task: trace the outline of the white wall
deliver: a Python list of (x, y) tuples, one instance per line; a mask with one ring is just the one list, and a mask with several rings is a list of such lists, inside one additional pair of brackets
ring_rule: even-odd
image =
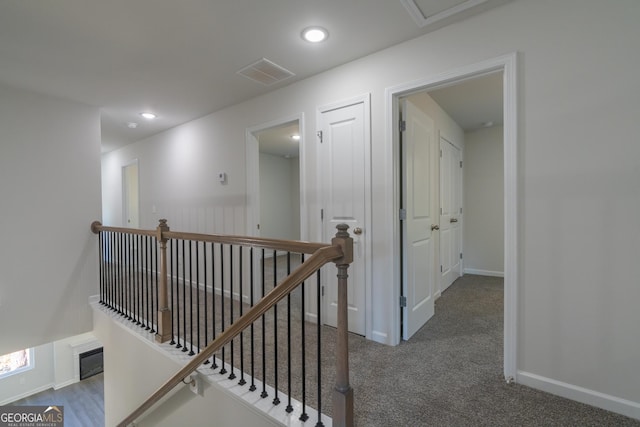
[(52, 97), (0, 86), (0, 237), (0, 324), (2, 328), (0, 354), (35, 346), (92, 330), (88, 297), (97, 293), (97, 240), (89, 228), (92, 221), (100, 218), (100, 119), (98, 109)]
[(33, 394), (53, 387), (54, 381), (53, 344), (49, 343), (44, 345), (36, 346), (33, 350), (32, 369), (0, 379), (0, 406), (5, 405)]
[(300, 231), (299, 180), (299, 176), (294, 173), (298, 168), (298, 158), (289, 159), (265, 153), (260, 153), (259, 167), (260, 175), (260, 233), (261, 237), (296, 240), (300, 239)]
[[(547, 384), (555, 383), (640, 403), (640, 370), (636, 369), (640, 354), (640, 312), (636, 307), (640, 294), (635, 266), (640, 248), (640, 227), (634, 226), (640, 214), (640, 146), (636, 141), (640, 130), (640, 85), (636, 84), (640, 69), (638, 52), (640, 3), (635, 0), (619, 0), (615, 6), (595, 0), (517, 0), (496, 9), (216, 113), (105, 156), (103, 166), (140, 157), (142, 224), (156, 225), (149, 208), (156, 202), (177, 219), (181, 216), (171, 208), (181, 205), (199, 227), (245, 233), (244, 211), (246, 194), (244, 162), (245, 128), (305, 112), (305, 174), (309, 208), (310, 240), (318, 239), (315, 147), (315, 107), (371, 92), (372, 126), (372, 280), (371, 287), (373, 316), (367, 330), (391, 343), (400, 330), (391, 315), (394, 291), (399, 284), (390, 267), (392, 226), (395, 216), (392, 200), (396, 190), (386, 178), (393, 167), (386, 130), (391, 125), (385, 105), (385, 88), (438, 75), (459, 67), (519, 51), (518, 93), (519, 217), (518, 379), (526, 381), (534, 375)], [(104, 170), (105, 198), (117, 191), (119, 178)], [(229, 185), (218, 186), (214, 173), (222, 169), (229, 171)]]
[[(98, 309), (94, 313), (95, 333), (104, 346), (104, 358), (105, 380), (104, 385), (105, 407), (105, 426), (114, 426), (137, 408), (141, 403), (184, 365), (156, 350), (152, 336), (150, 342), (128, 330)], [(211, 386), (205, 389), (204, 396), (195, 395), (186, 387), (180, 385), (174, 390), (178, 392), (162, 403), (161, 408), (149, 411), (140, 421), (139, 426), (174, 426), (178, 425), (199, 426), (212, 425), (212, 419), (218, 427), (252, 426), (274, 426), (278, 424), (252, 409), (238, 398)]]
[(465, 154), (463, 166), (464, 186), (464, 237), (463, 248), (465, 273), (480, 274), (500, 276), (504, 274), (504, 184), (503, 151), (503, 126), (496, 126), (465, 133)]

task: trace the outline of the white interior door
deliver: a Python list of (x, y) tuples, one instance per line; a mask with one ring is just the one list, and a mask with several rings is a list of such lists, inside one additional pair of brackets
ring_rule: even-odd
[(462, 226), (462, 157), (460, 149), (441, 136), (440, 141), (440, 209), (440, 241), (441, 277), (440, 284), (441, 291), (446, 290), (461, 274), (461, 265), (462, 253), (461, 248)]
[(405, 218), (402, 222), (403, 240), (403, 339), (407, 340), (434, 315), (434, 304), (436, 251), (435, 238), (437, 231), (437, 200), (436, 196), (437, 184), (437, 149), (433, 120), (407, 100), (403, 100), (402, 113), (405, 126), (401, 136), (402, 148), (402, 188), (403, 214)]
[[(365, 244), (368, 234), (365, 228), (366, 156), (369, 139), (365, 124), (365, 102), (360, 102), (332, 109), (320, 111), (321, 151), (321, 177), (323, 189), (323, 241), (330, 242), (335, 235), (337, 225), (343, 223), (349, 225), (349, 231), (354, 240), (354, 260), (348, 271), (348, 313), (349, 331), (362, 335), (366, 333), (365, 273), (366, 269)], [(337, 285), (336, 270), (333, 265), (324, 269), (324, 324), (337, 326)]]

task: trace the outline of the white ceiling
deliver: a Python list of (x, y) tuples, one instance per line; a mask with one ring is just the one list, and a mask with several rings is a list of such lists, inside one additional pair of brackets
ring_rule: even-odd
[[(175, 0), (2, 0), (0, 4), (0, 83), (50, 94), (101, 108), (103, 152), (138, 140), (236, 103), (243, 101), (428, 32), (510, 0), (327, 0), (317, 1), (295, 0), (235, 0), (231, 1)], [(236, 71), (264, 57), (296, 75), (269, 87), (237, 75)], [(322, 25), (330, 31), (329, 39), (321, 45), (311, 45), (300, 38), (301, 29), (311, 25)], [(141, 111), (154, 111), (159, 117), (151, 122), (138, 116)], [(125, 126), (129, 122), (140, 123), (134, 130)]]
[(497, 72), (488, 75), (468, 80), (443, 88), (429, 91), (429, 94), (450, 117), (466, 132), (476, 130), (480, 128), (503, 124), (503, 72)]

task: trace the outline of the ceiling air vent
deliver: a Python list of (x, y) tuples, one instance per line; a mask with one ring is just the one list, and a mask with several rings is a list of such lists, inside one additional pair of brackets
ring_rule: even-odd
[(264, 58), (263, 58), (241, 69), (237, 73), (254, 81), (268, 86), (279, 82), (295, 75), (288, 70)]

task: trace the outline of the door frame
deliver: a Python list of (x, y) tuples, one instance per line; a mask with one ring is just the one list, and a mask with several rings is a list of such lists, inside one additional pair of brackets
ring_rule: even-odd
[[(386, 181), (392, 183), (393, 199), (393, 222), (389, 238), (393, 245), (392, 267), (393, 277), (400, 278), (402, 273), (401, 257), (400, 196), (400, 184), (399, 128), (399, 98), (417, 92), (447, 86), (495, 72), (503, 71), (504, 144), (504, 211), (505, 215), (504, 232), (504, 375), (506, 382), (515, 382), (517, 370), (518, 296), (519, 268), (518, 209), (519, 205), (518, 152), (518, 120), (517, 51), (502, 56), (454, 69), (445, 73), (390, 87), (385, 90), (385, 117), (386, 125), (387, 154), (392, 160), (392, 168), (386, 172)], [(392, 308), (391, 319), (392, 323), (391, 340), (394, 345), (399, 344), (401, 335), (400, 327), (401, 313), (399, 304), (391, 304)], [(400, 301), (400, 286), (393, 286), (394, 301)]]
[[(365, 143), (364, 161), (365, 177), (364, 212), (365, 217), (363, 221), (365, 234), (369, 237), (364, 240), (364, 260), (366, 261), (364, 282), (365, 290), (365, 338), (371, 339), (373, 326), (372, 285), (372, 239), (371, 202), (372, 198), (371, 169), (371, 93), (365, 93), (360, 95), (316, 107), (316, 127), (319, 128), (322, 121), (322, 113), (360, 103), (364, 103), (364, 121)], [(322, 179), (322, 157), (316, 150), (316, 169), (318, 188), (321, 192), (318, 196), (318, 208), (323, 208), (326, 187)], [(318, 212), (318, 236), (323, 236), (324, 224)], [(322, 297), (321, 312), (325, 319), (326, 306)]]
[[(453, 138), (448, 137), (445, 132), (440, 130), (438, 133), (438, 145), (441, 150), (442, 139), (449, 144), (456, 148), (460, 151), (460, 160), (464, 162), (464, 145), (460, 146), (457, 141), (453, 142)], [(459, 225), (460, 229), (459, 246), (461, 252), (463, 252), (464, 230), (464, 213), (458, 217), (462, 218)], [(462, 168), (460, 168), (460, 197), (462, 202), (464, 199), (464, 173)], [(439, 169), (438, 173), (440, 181), (439, 184), (439, 196), (440, 202), (442, 195), (441, 183), (442, 173), (442, 157), (439, 158)], [(444, 290), (442, 288), (442, 276), (438, 274), (437, 292), (436, 293), (438, 298)], [(464, 257), (459, 260), (459, 277), (464, 276)], [(439, 247), (439, 256), (441, 256), (441, 247)]]
[(298, 121), (300, 138), (299, 142), (300, 198), (300, 240), (309, 240), (308, 226), (307, 222), (308, 214), (305, 187), (306, 189), (306, 177), (304, 171), (304, 164), (306, 163), (305, 152), (305, 135), (304, 112), (247, 128), (245, 132), (246, 162), (247, 209), (246, 218), (246, 231), (248, 236), (257, 236), (258, 234), (256, 227), (257, 220), (260, 216), (260, 192), (259, 169), (259, 144), (255, 134), (262, 131), (289, 123), (294, 121)]

